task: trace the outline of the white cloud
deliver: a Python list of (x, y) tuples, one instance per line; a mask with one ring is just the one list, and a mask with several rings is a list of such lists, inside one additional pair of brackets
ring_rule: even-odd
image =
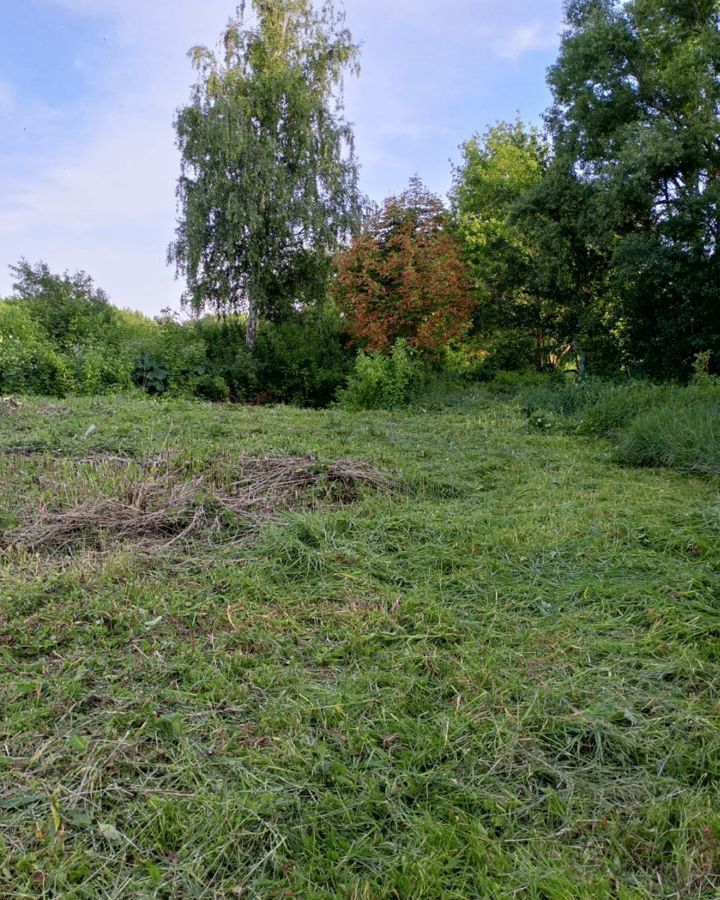
[[(52, 0), (77, 12), (111, 14), (125, 50), (121, 64), (106, 73), (103, 98), (51, 153), (44, 153), (25, 166), (25, 175), (19, 180), (0, 174), (0, 268), (23, 257), (46, 260), (54, 269), (83, 268), (90, 272), (119, 306), (140, 307), (153, 314), (168, 305), (177, 306), (182, 287), (165, 264), (166, 248), (173, 235), (175, 208), (175, 182), (179, 167), (172, 126), (175, 109), (187, 99), (193, 74), (185, 53), (196, 42), (214, 42), (227, 19), (227, 0), (207, 0), (178, 5), (163, 0), (150, 4), (104, 0)], [(9, 277), (0, 269), (0, 296), (9, 289)]]

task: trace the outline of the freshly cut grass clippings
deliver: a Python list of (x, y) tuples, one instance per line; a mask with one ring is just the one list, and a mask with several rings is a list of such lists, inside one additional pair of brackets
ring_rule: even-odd
[(240, 513), (256, 509), (267, 515), (294, 504), (300, 499), (309, 500), (308, 490), (314, 489), (319, 492), (318, 496), (327, 501), (355, 502), (362, 487), (369, 487), (385, 491), (395, 490), (396, 484), (393, 479), (377, 468), (361, 460), (341, 459), (323, 467), (314, 456), (298, 457), (267, 457), (242, 459), (238, 466), (238, 474), (222, 500), (233, 510)]
[(167, 478), (132, 482), (128, 486), (124, 496), (117, 499), (102, 499), (87, 501), (70, 508), (61, 510), (39, 509), (34, 519), (11, 533), (10, 546), (38, 550), (64, 550), (86, 539), (100, 547), (106, 546), (108, 542), (131, 540), (138, 545), (178, 540), (191, 534), (207, 523), (206, 511), (200, 496), (203, 478), (167, 485)]
[[(52, 509), (42, 505), (27, 521), (11, 531), (6, 546), (31, 550), (64, 551), (80, 543), (104, 550), (119, 542), (132, 542), (137, 548), (158, 549), (204, 533), (210, 535), (222, 530), (224, 517), (229, 513), (242, 522), (244, 531), (294, 505), (322, 502), (355, 502), (362, 486), (392, 490), (393, 480), (376, 468), (358, 460), (338, 460), (327, 466), (321, 466), (313, 456), (244, 458), (223, 475), (234, 479), (224, 488), (220, 471), (188, 479), (168, 460), (162, 459), (141, 467), (128, 468), (114, 483), (115, 495), (89, 498), (66, 508)], [(105, 456), (100, 460), (104, 465), (127, 462), (122, 458)]]
[[(155, 516), (173, 495), (183, 514), (140, 540), (86, 528), (65, 551), (0, 551), (0, 897), (93, 900), (266, 898), (616, 900), (715, 900), (720, 894), (720, 553), (717, 480), (615, 464), (608, 443), (557, 430), (531, 431), (516, 399), (470, 389), (427, 408), (367, 414), (82, 397), (63, 404), (24, 398), (22, 408), (0, 418), (0, 527), (6, 537), (39, 517), (111, 502)], [(205, 519), (187, 538), (174, 540), (202, 506)], [(1, 451), (30, 444), (41, 452), (21, 456)], [(220, 503), (237, 502), (241, 516)]]

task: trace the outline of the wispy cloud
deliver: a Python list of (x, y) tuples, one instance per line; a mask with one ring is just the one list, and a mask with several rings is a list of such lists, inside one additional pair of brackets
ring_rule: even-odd
[(502, 27), (489, 27), (481, 28), (478, 33), (479, 39), (486, 44), (497, 59), (510, 62), (516, 63), (529, 53), (546, 50), (556, 47), (559, 39), (560, 23), (537, 21)]
[(558, 29), (551, 29), (539, 22), (534, 22), (531, 24), (519, 25), (504, 32), (501, 31), (495, 35), (492, 41), (493, 49), (497, 57), (512, 62), (516, 62), (527, 53), (531, 53), (537, 50), (546, 50), (556, 45), (558, 40)]
[(22, 177), (0, 171), (0, 297), (9, 280), (1, 268), (23, 256), (46, 259), (53, 269), (84, 268), (94, 275), (118, 305), (139, 307), (153, 313), (168, 305), (177, 306), (182, 287), (165, 264), (166, 248), (172, 237), (175, 212), (175, 182), (179, 167), (172, 126), (175, 109), (187, 99), (193, 75), (185, 53), (197, 41), (214, 42), (226, 20), (227, 0), (207, 0), (178, 5), (165, 0), (144, 4), (131, 0), (49, 0), (77, 14), (111, 16), (109, 23), (124, 46), (124, 54), (98, 76), (103, 84), (100, 98), (71, 120), (56, 143), (24, 161)]

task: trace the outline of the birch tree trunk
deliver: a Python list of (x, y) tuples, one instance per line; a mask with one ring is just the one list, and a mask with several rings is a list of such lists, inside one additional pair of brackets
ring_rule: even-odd
[(246, 346), (250, 351), (254, 351), (256, 342), (257, 322), (257, 312), (258, 306), (256, 297), (253, 296), (248, 299), (247, 327), (246, 334)]

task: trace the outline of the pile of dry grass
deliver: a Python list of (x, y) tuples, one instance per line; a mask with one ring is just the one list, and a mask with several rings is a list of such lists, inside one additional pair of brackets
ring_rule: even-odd
[(67, 508), (54, 509), (45, 505), (35, 511), (6, 537), (6, 547), (54, 552), (68, 551), (77, 546), (103, 550), (119, 543), (129, 543), (145, 549), (163, 548), (189, 538), (217, 534), (228, 521), (234, 521), (236, 532), (245, 534), (263, 521), (296, 506), (323, 503), (351, 503), (358, 499), (361, 489), (369, 487), (388, 491), (394, 488), (392, 480), (373, 466), (359, 460), (340, 460), (324, 467), (312, 456), (300, 457), (248, 457), (240, 459), (229, 478), (220, 478), (217, 472), (189, 478), (167, 461), (160, 465), (156, 462), (119, 473), (115, 496), (92, 497)]

